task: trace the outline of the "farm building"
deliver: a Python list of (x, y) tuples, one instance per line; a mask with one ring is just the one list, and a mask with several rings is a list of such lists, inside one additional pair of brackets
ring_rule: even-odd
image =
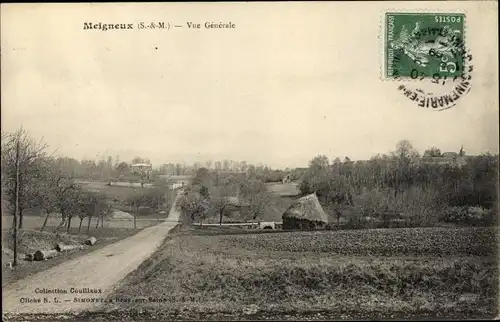
[(193, 177), (194, 176), (188, 175), (158, 175), (161, 179), (166, 181), (169, 186), (170, 187), (174, 189), (181, 188), (186, 186), (192, 181)]
[(315, 194), (311, 194), (298, 199), (282, 214), (283, 229), (299, 229), (306, 230), (325, 227), (328, 223), (328, 216), (322, 207), (316, 195)]

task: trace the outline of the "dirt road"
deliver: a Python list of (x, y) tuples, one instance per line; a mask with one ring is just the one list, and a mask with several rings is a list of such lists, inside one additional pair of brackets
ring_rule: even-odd
[(175, 205), (180, 196), (178, 195), (171, 210), (167, 221), (158, 225), (147, 228), (128, 238), (81, 257), (63, 263), (59, 265), (9, 285), (3, 291), (3, 308), (5, 314), (48, 313), (70, 313), (95, 310), (112, 291), (114, 286), (128, 274), (134, 270), (155, 251), (173, 227), (179, 222), (179, 212), (175, 210)]

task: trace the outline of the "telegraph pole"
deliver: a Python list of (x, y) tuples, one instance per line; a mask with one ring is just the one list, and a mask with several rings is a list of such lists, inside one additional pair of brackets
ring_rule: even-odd
[(157, 219), (157, 223), (159, 223), (160, 219), (159, 208), (160, 210), (159, 198), (160, 200), (159, 195), (158, 193), (157, 195), (156, 207)]
[[(136, 229), (136, 221), (137, 213), (134, 213), (134, 229)], [(135, 197), (133, 199), (135, 204), (137, 201), (135, 195), (136, 197), (136, 189), (134, 188), (133, 192), (134, 196)], [(136, 205), (136, 209), (134, 209), (138, 211), (138, 208), (136, 204), (135, 207)]]

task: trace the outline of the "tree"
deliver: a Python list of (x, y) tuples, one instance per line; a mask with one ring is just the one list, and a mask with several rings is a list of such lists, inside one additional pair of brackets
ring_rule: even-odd
[(195, 173), (196, 173), (198, 169), (202, 167), (201, 163), (197, 161), (198, 162), (194, 162), (192, 168), (194, 172)]
[(122, 176), (128, 169), (128, 164), (125, 162), (119, 162), (116, 167), (116, 171), (118, 174), (118, 176)]
[[(91, 200), (82, 200), (80, 202), (80, 208), (77, 214), (80, 220), (78, 232), (82, 231), (81, 230), (82, 224), (84, 219), (86, 218), (90, 218), (90, 211), (86, 208), (92, 206), (88, 203), (91, 203)], [(86, 198), (92, 199), (87, 195), (86, 194), (81, 196), (82, 198), (83, 199), (88, 199)]]
[(179, 163), (178, 162), (175, 166), (176, 171), (176, 175), (182, 175), (183, 173), (183, 168), (181, 164)]
[(216, 187), (212, 188), (210, 198), (210, 205), (213, 212), (219, 216), (219, 224), (222, 225), (223, 220), (223, 216), (226, 210), (231, 206), (235, 205), (235, 199), (236, 195), (233, 183), (226, 182)]
[(128, 196), (126, 200), (126, 204), (130, 206), (134, 211), (133, 213), (134, 219), (134, 228), (136, 228), (136, 221), (137, 215), (139, 211), (139, 208), (144, 205), (147, 201), (142, 191), (137, 192), (134, 188), (134, 193)]
[(397, 143), (396, 148), (395, 155), (402, 161), (410, 160), (411, 158), (418, 157), (418, 153), (414, 148), (410, 142), (410, 141), (406, 140), (402, 140)]
[(54, 229), (57, 231), (66, 224), (69, 232), (71, 224), (71, 219), (74, 213), (78, 213), (79, 209), (78, 201), (81, 188), (75, 185), (74, 181), (68, 178), (63, 175), (59, 175), (56, 180), (56, 193), (55, 197), (56, 199), (56, 203), (55, 207), (61, 215), (61, 223)]
[[(23, 229), (23, 211), (29, 203), (36, 184), (41, 180), (38, 179), (40, 168), (34, 165), (41, 162), (46, 155), (46, 149), (49, 146), (41, 141), (35, 141), (28, 132), (21, 128), (17, 131), (13, 133), (7, 133), (2, 135), (1, 161), (2, 181), (2, 185), (3, 193), (11, 209), (16, 208), (15, 210), (19, 213), (18, 229)], [(20, 191), (16, 200), (16, 188)], [(18, 200), (17, 208), (15, 205)], [(18, 167), (15, 166), (17, 161)]]
[(200, 223), (207, 215), (210, 207), (208, 198), (203, 198), (200, 193), (194, 190), (187, 189), (181, 197), (178, 202), (176, 206), (182, 215), (182, 221), (191, 223), (197, 219), (200, 219)]
[(271, 195), (268, 190), (264, 182), (259, 180), (250, 180), (242, 183), (240, 189), (240, 203), (248, 207), (248, 209), (251, 219), (254, 221), (261, 217), (264, 213), (266, 206), (270, 205), (271, 199)]
[(224, 160), (222, 166), (222, 170), (227, 171), (231, 170), (230, 169), (230, 164), (229, 160)]
[(241, 161), (240, 164), (240, 171), (245, 172), (248, 170), (248, 165), (246, 161)]
[(142, 204), (147, 206), (153, 209), (157, 212), (159, 212), (160, 207), (165, 204), (167, 200), (166, 201), (165, 193), (162, 189), (156, 188), (151, 188), (146, 190), (143, 194), (143, 199)]
[(328, 213), (334, 214), (337, 220), (337, 225), (341, 224), (340, 223), (340, 219), (347, 208), (353, 204), (349, 186), (348, 182), (344, 176), (340, 176), (336, 177), (330, 177), (328, 181), (327, 190), (325, 191), (319, 191), (318, 196), (319, 200), (324, 204), (326, 209)]
[(81, 229), (82, 223), (85, 218), (88, 218), (87, 232), (91, 231), (90, 230), (90, 224), (93, 217), (97, 215), (97, 223), (96, 228), (98, 227), (99, 219), (101, 219), (101, 226), (102, 224), (102, 219), (107, 212), (108, 208), (105, 201), (105, 195), (101, 193), (86, 191), (81, 189), (79, 196), (79, 208), (77, 214), (80, 219), (79, 230), (80, 233)]
[(96, 178), (99, 172), (97, 166), (97, 165), (94, 160), (82, 160), (81, 163), (82, 172), (82, 176), (86, 178), (90, 178), (92, 179)]
[(206, 168), (202, 167), (197, 170), (197, 171), (195, 176), (192, 181), (192, 185), (193, 187), (197, 187), (197, 189), (202, 189), (204, 190), (199, 192), (206, 197), (207, 195), (208, 197), (208, 190), (212, 185), (212, 179), (209, 170)]
[(302, 177), (301, 183), (299, 188), (303, 194), (307, 194), (315, 192), (319, 189), (321, 189), (323, 184), (326, 183), (326, 179), (330, 173), (330, 169), (328, 159), (325, 155), (320, 155), (313, 158), (309, 163), (309, 167)]
[(441, 157), (442, 155), (441, 150), (439, 148), (435, 147), (428, 148), (430, 149), (425, 150), (423, 156), (426, 157)]
[(58, 192), (59, 187), (58, 185), (63, 176), (53, 159), (47, 159), (38, 166), (43, 166), (43, 170), (39, 172), (42, 176), (40, 182), (37, 184), (35, 193), (33, 195), (32, 206), (39, 209), (45, 213), (45, 219), (41, 228), (40, 231), (43, 231), (49, 219), (50, 213), (58, 211)]
[[(112, 210), (111, 206), (110, 205), (106, 203), (106, 196), (102, 194), (96, 194), (95, 196), (97, 199), (95, 213), (97, 216), (96, 229), (98, 228), (99, 222), (101, 223), (101, 227), (103, 227), (104, 218), (111, 214)], [(88, 232), (90, 228), (90, 224), (92, 217), (89, 217), (87, 232)]]

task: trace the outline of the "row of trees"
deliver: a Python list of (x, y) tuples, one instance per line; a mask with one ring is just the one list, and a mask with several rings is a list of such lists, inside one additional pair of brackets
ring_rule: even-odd
[[(409, 142), (405, 140), (398, 143), (395, 151), (387, 155), (378, 155), (367, 161), (353, 162), (347, 158), (342, 162), (337, 158), (330, 164), (327, 156), (317, 156), (311, 162), (301, 181), (300, 189), (303, 194), (315, 193), (329, 213), (336, 216), (338, 223), (343, 216), (354, 223), (371, 218), (375, 218), (387, 224), (395, 220), (405, 221), (409, 225), (430, 225), (439, 220), (447, 207), (462, 207), (477, 206), (492, 210), (497, 206), (498, 155), (486, 154), (467, 158), (463, 165), (416, 162), (427, 157), (436, 157), (442, 155), (438, 148), (427, 149), (422, 158)], [(457, 156), (464, 156), (462, 148)]]
[(34, 140), (25, 130), (22, 129), (14, 133), (3, 133), (2, 138), (2, 203), (10, 214), (14, 214), (13, 218), (14, 222), (13, 227), (23, 229), (23, 216), (26, 210), (35, 209), (44, 212), (46, 216), (41, 230), (45, 229), (50, 214), (57, 213), (61, 215), (61, 222), (56, 231), (67, 224), (68, 231), (73, 217), (80, 217), (80, 230), (84, 217), (89, 219), (88, 229), (90, 229), (90, 222), (92, 218), (97, 217), (98, 221), (107, 215), (111, 209), (105, 202), (105, 196), (99, 193), (87, 191), (78, 186), (71, 177), (71, 173), (67, 173), (65, 167), (61, 165), (61, 159), (55, 159), (47, 154), (47, 145), (41, 141)]
[(220, 172), (247, 173), (249, 178), (256, 180), (261, 180), (265, 182), (280, 182), (286, 175), (291, 174), (291, 178), (294, 180), (298, 180), (303, 173), (304, 169), (292, 169), (288, 168), (284, 169), (273, 169), (269, 166), (261, 164), (256, 165), (242, 161), (225, 160), (223, 161), (212, 161), (210, 160), (204, 163), (196, 162), (191, 165), (169, 163), (161, 166), (157, 174), (184, 175), (196, 175), (201, 168), (211, 171)]
[[(135, 181), (139, 180), (146, 181), (147, 174), (135, 174), (131, 169), (130, 165), (140, 163), (147, 164), (151, 164), (150, 159), (137, 156), (132, 159), (131, 163), (120, 161), (119, 157), (114, 157), (109, 156), (98, 161), (86, 159), (81, 161), (68, 157), (63, 157), (55, 158), (56, 165), (65, 173), (72, 178), (91, 180), (128, 180)], [(294, 169), (279, 170), (263, 165), (256, 165), (250, 164), (245, 161), (238, 162), (229, 160), (219, 161), (214, 162), (210, 161), (205, 162), (206, 166), (202, 166), (202, 162), (196, 162), (192, 165), (167, 163), (163, 165), (157, 170), (153, 170), (153, 175), (167, 174), (174, 175), (196, 175), (199, 169), (203, 168), (216, 171), (239, 172), (249, 173), (250, 177), (268, 182), (278, 182), (286, 175), (294, 171)], [(297, 174), (294, 179), (301, 178)]]
[[(95, 163), (88, 161), (79, 162), (70, 158), (56, 158), (47, 153), (48, 147), (42, 140), (38, 141), (31, 137), (27, 131), (21, 129), (13, 133), (2, 133), (1, 160), (2, 188), (2, 212), (13, 214), (14, 260), (13, 266), (17, 265), (17, 247), (18, 231), (23, 228), (23, 219), (26, 211), (35, 209), (45, 215), (41, 230), (46, 229), (50, 215), (60, 214), (61, 221), (54, 231), (64, 228), (70, 231), (72, 220), (76, 218), (80, 220), (79, 231), (81, 231), (84, 219), (88, 219), (86, 231), (90, 231), (92, 219), (96, 218), (96, 229), (112, 211), (111, 202), (107, 196), (100, 192), (89, 191), (76, 183), (75, 178), (79, 177), (78, 169), (86, 169), (95, 170)], [(115, 200), (114, 206), (124, 205), (134, 212), (134, 220), (141, 207), (149, 207), (159, 212), (161, 207), (166, 204), (165, 187), (158, 187), (146, 189), (138, 189), (119, 200)], [(120, 162), (112, 166), (112, 160), (108, 158), (108, 162), (101, 163), (101, 170), (110, 166), (118, 172), (127, 170), (128, 164)]]
[(219, 224), (222, 224), (224, 215), (233, 209), (237, 208), (244, 213), (247, 220), (257, 220), (264, 214), (265, 208), (271, 201), (271, 195), (268, 191), (263, 180), (235, 174), (228, 174), (224, 176), (220, 176), (217, 172), (211, 172), (205, 168), (200, 168), (192, 182), (186, 189), (183, 196), (180, 200), (178, 205), (185, 221), (190, 222), (198, 221), (201, 223), (205, 220), (211, 218), (218, 218)]
[(208, 170), (221, 171), (241, 172), (254, 171), (260, 172), (269, 171), (273, 170), (269, 166), (261, 164), (254, 165), (245, 161), (237, 161), (231, 160), (215, 161), (209, 160), (205, 162), (194, 162), (192, 165), (168, 163), (161, 166), (160, 168), (160, 172), (166, 174), (177, 175), (192, 174), (196, 174), (199, 169), (204, 168)]
[(139, 179), (144, 180), (146, 175), (135, 175), (131, 170), (130, 165), (139, 163), (150, 164), (150, 160), (142, 157), (134, 157), (130, 163), (120, 160), (118, 156), (113, 159), (112, 155), (97, 161), (88, 159), (86, 159), (79, 161), (70, 157), (59, 157), (54, 159), (57, 166), (65, 173), (72, 178), (92, 180), (115, 180), (121, 178), (135, 180)]

